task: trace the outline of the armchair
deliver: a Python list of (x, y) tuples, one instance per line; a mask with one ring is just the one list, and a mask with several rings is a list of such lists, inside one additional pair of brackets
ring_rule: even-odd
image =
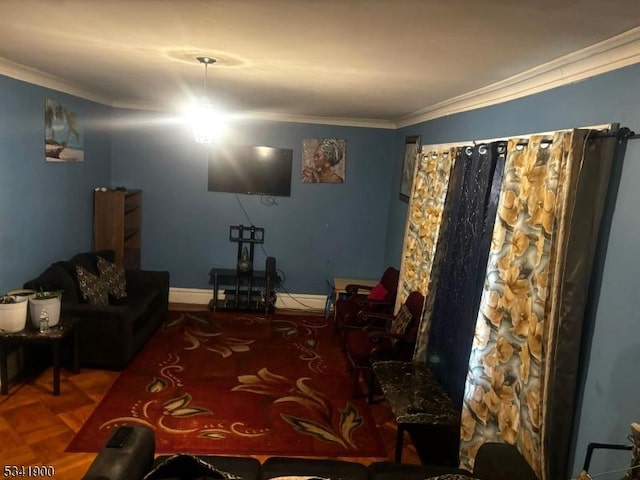
[(353, 378), (354, 395), (358, 392), (358, 386), (361, 374), (368, 373), (368, 401), (372, 404), (375, 385), (375, 378), (372, 371), (372, 365), (373, 361), (396, 360), (411, 360), (415, 345), (418, 328), (424, 305), (424, 296), (415, 290), (407, 298), (397, 315), (373, 312), (359, 314), (365, 326), (361, 328), (350, 328), (346, 330), (345, 341), (345, 348)]
[(385, 313), (392, 313), (395, 304), (399, 280), (399, 271), (392, 267), (388, 267), (383, 274), (378, 284), (374, 287), (363, 285), (353, 284), (347, 285), (346, 290), (347, 294), (346, 298), (337, 299), (335, 305), (335, 328), (337, 332), (341, 331), (345, 326), (362, 326), (358, 314), (363, 311)]

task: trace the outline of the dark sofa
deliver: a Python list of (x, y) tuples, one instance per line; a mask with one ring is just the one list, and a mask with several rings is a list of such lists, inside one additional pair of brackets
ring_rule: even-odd
[(100, 251), (79, 253), (67, 261), (59, 261), (52, 264), (38, 277), (25, 283), (24, 288), (36, 290), (62, 290), (61, 314), (76, 317), (79, 330), (79, 348), (80, 362), (82, 366), (103, 368), (119, 370), (124, 368), (134, 355), (144, 344), (166, 318), (168, 310), (169, 272), (163, 271), (126, 271), (126, 299), (118, 300), (110, 299), (108, 306), (93, 305), (84, 301), (76, 276), (75, 266), (79, 265), (98, 276), (97, 260), (99, 256), (113, 263), (115, 255), (112, 250)]
[(477, 454), (473, 473), (459, 468), (434, 465), (412, 465), (390, 462), (375, 462), (368, 466), (348, 461), (286, 457), (269, 457), (261, 464), (257, 459), (249, 457), (219, 456), (212, 455), (195, 457), (184, 455), (154, 457), (155, 443), (153, 431), (145, 426), (122, 426), (115, 430), (105, 445), (100, 451), (85, 474), (82, 480), (140, 480), (144, 478), (150, 480), (173, 480), (190, 479), (229, 478), (226, 474), (245, 480), (268, 480), (283, 477), (295, 477), (321, 479), (351, 480), (422, 480), (435, 477), (454, 480), (462, 478), (484, 480), (538, 480), (532, 469), (514, 446), (500, 443), (487, 443), (481, 446)]

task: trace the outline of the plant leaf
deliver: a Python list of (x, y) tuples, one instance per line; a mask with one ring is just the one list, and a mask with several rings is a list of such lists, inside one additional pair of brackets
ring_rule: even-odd
[(340, 411), (340, 425), (342, 436), (352, 447), (356, 448), (356, 447), (352, 440), (353, 433), (362, 425), (363, 421), (354, 405), (348, 402), (346, 408)]
[(170, 400), (164, 403), (163, 406), (166, 410), (171, 411), (181, 408), (185, 407), (191, 402), (192, 398), (190, 394), (186, 393), (183, 396)]
[(282, 418), (293, 426), (298, 432), (312, 436), (317, 439), (330, 443), (337, 444), (346, 448), (346, 446), (344, 442), (326, 427), (310, 420), (283, 414), (280, 414)]
[(152, 381), (145, 387), (146, 391), (152, 393), (157, 393), (163, 391), (167, 386), (167, 382), (163, 380), (156, 377), (154, 377)]
[(171, 415), (175, 417), (188, 417), (197, 415), (208, 414), (213, 413), (209, 409), (198, 407), (189, 407), (187, 408), (179, 408), (171, 411)]

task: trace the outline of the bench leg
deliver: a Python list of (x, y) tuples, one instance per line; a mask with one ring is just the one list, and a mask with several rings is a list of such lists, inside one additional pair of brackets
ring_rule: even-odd
[(400, 463), (402, 458), (403, 443), (404, 433), (404, 427), (400, 424), (398, 424), (397, 433), (396, 445), (395, 456), (395, 462)]

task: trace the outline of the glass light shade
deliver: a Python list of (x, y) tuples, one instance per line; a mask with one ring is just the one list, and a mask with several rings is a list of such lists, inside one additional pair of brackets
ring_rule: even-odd
[(206, 144), (210, 143), (216, 139), (220, 133), (221, 122), (220, 117), (209, 100), (204, 96), (198, 104), (193, 107), (189, 114), (192, 131), (196, 142)]

